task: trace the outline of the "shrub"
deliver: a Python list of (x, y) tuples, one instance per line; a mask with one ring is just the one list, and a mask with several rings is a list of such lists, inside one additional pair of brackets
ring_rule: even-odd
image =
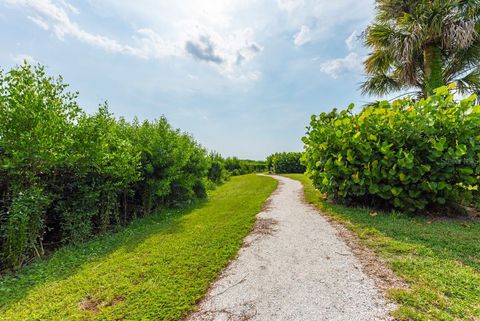
[(392, 102), (381, 102), (375, 107), (367, 107), (357, 114), (353, 113), (353, 105), (338, 113), (335, 109), (331, 112), (312, 117), (309, 130), (303, 139), (306, 149), (305, 159), (309, 175), (318, 189), (332, 198), (339, 200), (377, 206), (387, 206), (406, 211), (428, 210), (448, 204), (458, 203), (467, 204), (479, 196), (480, 154), (480, 107), (474, 105), (475, 97), (470, 97), (457, 103), (445, 87), (437, 89), (436, 94), (427, 99), (413, 100), (409, 98)]
[(224, 160), (224, 165), (230, 174), (234, 176), (262, 172), (266, 170), (265, 162), (261, 161), (250, 160), (246, 160), (240, 159), (236, 157), (229, 157)]
[(171, 127), (165, 118), (141, 123), (136, 120), (130, 122), (112, 117), (105, 103), (94, 115), (86, 115), (76, 103), (77, 94), (68, 92), (62, 78), (49, 77), (42, 66), (32, 67), (26, 63), (6, 73), (0, 72), (0, 270), (7, 267), (19, 267), (33, 256), (42, 256), (45, 244), (51, 249), (65, 243), (82, 241), (98, 233), (117, 228), (140, 216), (148, 214), (157, 207), (179, 205), (206, 197), (206, 183), (210, 161), (206, 151), (189, 135)]
[(226, 181), (229, 177), (229, 173), (226, 169), (224, 164), (225, 162), (224, 158), (219, 154), (215, 152), (211, 152), (209, 155), (209, 167), (207, 176), (209, 181), (215, 185), (221, 184)]
[(271, 172), (280, 174), (285, 173), (305, 173), (305, 166), (301, 163), (302, 153), (298, 152), (284, 152), (282, 153), (277, 153), (270, 155), (267, 159), (267, 166), (269, 171)]

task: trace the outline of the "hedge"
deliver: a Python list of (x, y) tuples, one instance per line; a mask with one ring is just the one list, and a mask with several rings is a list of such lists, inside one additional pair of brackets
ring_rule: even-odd
[(384, 101), (375, 106), (366, 107), (358, 113), (354, 113), (354, 106), (350, 105), (347, 109), (339, 112), (335, 109), (331, 112), (312, 117), (309, 129), (303, 140), (306, 149), (305, 158), (308, 174), (313, 180), (315, 186), (331, 198), (348, 203), (355, 203), (373, 206), (390, 207), (409, 212), (428, 211), (444, 211), (446, 206), (469, 205), (479, 200), (480, 161), (480, 107), (475, 105), (475, 95), (457, 102), (446, 86), (436, 90), (436, 94), (426, 99), (416, 100), (409, 98), (389, 102)]
[(89, 115), (82, 111), (76, 102), (78, 93), (69, 92), (61, 77), (55, 78), (46, 75), (44, 68), (38, 65), (33, 67), (25, 63), (7, 72), (0, 72), (0, 270), (11, 267), (18, 268), (35, 257), (44, 255), (47, 251), (66, 243), (85, 240), (96, 234), (117, 228), (140, 216), (148, 215), (155, 208), (165, 206), (177, 206), (206, 196), (207, 175), (212, 163), (205, 150), (189, 135), (172, 128), (164, 117), (154, 121), (131, 122), (113, 117), (105, 104), (94, 114)]

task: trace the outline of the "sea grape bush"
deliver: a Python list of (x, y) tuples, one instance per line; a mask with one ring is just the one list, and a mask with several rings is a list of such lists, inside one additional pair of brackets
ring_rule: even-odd
[(299, 152), (285, 152), (281, 153), (276, 153), (271, 155), (267, 157), (267, 162), (266, 160), (268, 171), (279, 174), (284, 173), (304, 173), (306, 169), (301, 160), (303, 154)]
[(310, 126), (303, 140), (306, 150), (304, 157), (308, 174), (318, 189), (336, 200), (372, 206), (390, 207), (409, 212), (416, 212), (441, 208), (458, 203), (466, 205), (479, 199), (480, 161), (480, 107), (475, 105), (475, 95), (457, 102), (449, 92), (451, 88), (443, 87), (436, 90), (435, 94), (427, 99), (415, 100), (408, 98), (395, 101), (391, 103), (384, 101), (375, 106), (367, 107), (357, 114), (353, 112), (354, 106), (350, 105), (347, 109), (339, 112), (335, 109), (331, 112), (312, 116)]
[[(77, 93), (69, 93), (62, 79), (47, 76), (43, 67), (39, 66), (32, 67), (25, 63), (5, 73), (0, 71), (0, 270), (9, 267), (19, 267), (35, 256), (43, 255), (46, 247), (53, 248), (65, 243), (85, 240), (93, 235), (125, 224), (137, 217), (147, 215), (156, 207), (175, 206), (206, 196), (206, 186), (213, 163), (206, 151), (189, 135), (172, 128), (165, 118), (142, 122), (117, 119), (110, 114), (106, 105), (101, 106), (96, 114), (90, 115), (83, 112), (76, 102)], [(222, 172), (213, 179), (218, 184), (224, 177)]]

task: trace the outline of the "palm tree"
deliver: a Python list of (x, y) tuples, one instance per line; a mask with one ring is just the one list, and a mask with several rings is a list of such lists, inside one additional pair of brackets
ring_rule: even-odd
[(407, 91), (412, 89), (421, 97), (426, 97), (432, 94), (435, 88), (455, 82), (458, 93), (462, 94), (475, 93), (480, 93), (480, 0), (376, 0), (377, 15), (372, 23), (364, 33), (364, 44), (372, 50), (364, 62), (365, 69), (368, 77), (361, 87), (363, 93), (382, 96), (397, 91)]

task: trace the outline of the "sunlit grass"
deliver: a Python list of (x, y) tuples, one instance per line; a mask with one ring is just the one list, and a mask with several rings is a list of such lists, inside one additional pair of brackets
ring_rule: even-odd
[(79, 246), (66, 247), (48, 259), (37, 263), (19, 272), (16, 277), (0, 277), (0, 320), (178, 320), (194, 307), (197, 300), (202, 297), (209, 285), (221, 270), (237, 252), (254, 223), (256, 214), (260, 211), (265, 200), (278, 184), (272, 178), (248, 175), (234, 178), (211, 193), (208, 201), (183, 210), (165, 210), (144, 219), (139, 220), (119, 233), (104, 236)]

